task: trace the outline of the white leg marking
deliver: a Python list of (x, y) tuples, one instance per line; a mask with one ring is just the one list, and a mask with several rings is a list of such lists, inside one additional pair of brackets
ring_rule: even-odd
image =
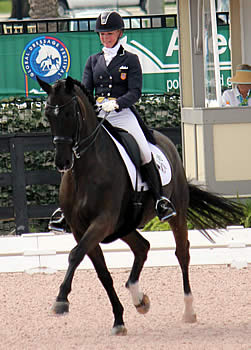
[(132, 298), (133, 304), (137, 306), (138, 305), (140, 304), (143, 298), (143, 293), (139, 291), (139, 282), (135, 282), (137, 283), (131, 284), (130, 283), (128, 288), (131, 294)]
[(186, 322), (192, 323), (196, 322), (196, 315), (193, 308), (193, 298), (192, 294), (189, 294), (184, 296), (185, 310), (184, 309), (183, 321)]

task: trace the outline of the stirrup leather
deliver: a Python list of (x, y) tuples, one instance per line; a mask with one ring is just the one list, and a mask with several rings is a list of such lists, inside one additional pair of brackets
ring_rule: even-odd
[(161, 198), (157, 200), (155, 207), (155, 209), (160, 220), (160, 221), (164, 221), (169, 219), (172, 217), (177, 215), (175, 208), (171, 201), (167, 198), (162, 196)]

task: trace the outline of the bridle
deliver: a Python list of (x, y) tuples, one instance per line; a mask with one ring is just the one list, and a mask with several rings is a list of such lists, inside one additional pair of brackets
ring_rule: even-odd
[(62, 136), (57, 136), (57, 135), (53, 137), (53, 141), (54, 145), (59, 144), (69, 144), (73, 145), (72, 147), (72, 151), (75, 157), (78, 159), (94, 144), (104, 122), (106, 118), (109, 113), (107, 113), (98, 124), (91, 134), (85, 138), (81, 140), (80, 133), (81, 129), (80, 124), (81, 126), (80, 120), (81, 114), (77, 96), (75, 94), (70, 100), (65, 103), (61, 105), (54, 105), (46, 104), (49, 108), (53, 109), (55, 114), (59, 114), (61, 110), (73, 102), (75, 105), (75, 109), (74, 107), (75, 113), (74, 115), (77, 119), (77, 128), (74, 137)]

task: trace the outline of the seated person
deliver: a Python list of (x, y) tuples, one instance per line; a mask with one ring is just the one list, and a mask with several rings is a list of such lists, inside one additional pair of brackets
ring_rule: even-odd
[(236, 69), (236, 73), (230, 80), (233, 85), (232, 89), (225, 90), (222, 96), (222, 107), (231, 106), (235, 107), (240, 106), (240, 107), (245, 106), (251, 106), (251, 66), (246, 64), (239, 64)]

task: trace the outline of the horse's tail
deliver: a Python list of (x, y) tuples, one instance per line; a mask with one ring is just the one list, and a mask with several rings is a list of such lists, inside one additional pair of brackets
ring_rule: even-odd
[(207, 229), (224, 229), (229, 225), (233, 225), (240, 224), (240, 220), (244, 213), (244, 206), (240, 203), (227, 199), (223, 197), (207, 191), (202, 189), (195, 185), (188, 183), (189, 188), (190, 198), (189, 206), (187, 214), (189, 221), (193, 224), (194, 228), (199, 230), (204, 236), (212, 242), (215, 242), (206, 230)]

